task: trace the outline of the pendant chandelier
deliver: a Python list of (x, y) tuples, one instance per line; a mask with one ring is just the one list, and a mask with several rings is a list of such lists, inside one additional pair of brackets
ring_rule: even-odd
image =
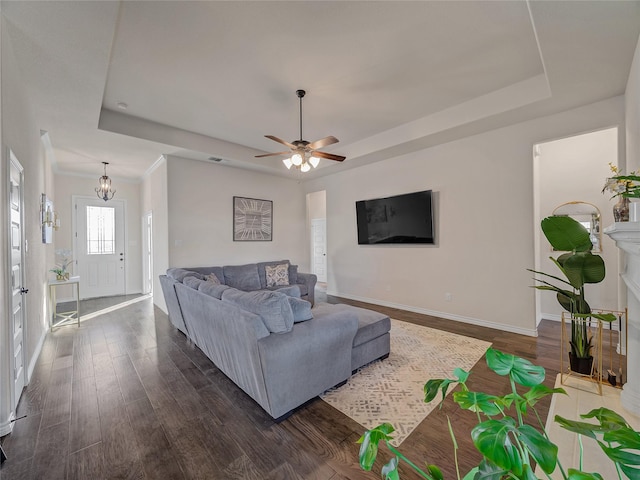
[(111, 179), (107, 175), (106, 170), (106, 166), (110, 163), (106, 162), (102, 162), (104, 166), (104, 175), (99, 178), (99, 187), (96, 187), (95, 190), (98, 197), (106, 202), (107, 201), (113, 198), (113, 197), (117, 190), (112, 190), (111, 183)]

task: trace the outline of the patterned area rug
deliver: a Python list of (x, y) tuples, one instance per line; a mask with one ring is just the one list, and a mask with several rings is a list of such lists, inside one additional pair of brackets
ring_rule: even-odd
[(455, 367), (459, 367), (468, 370), (481, 358), (491, 343), (467, 337), (391, 319), (391, 346), (390, 355), (387, 359), (373, 362), (358, 370), (345, 385), (325, 392), (320, 398), (368, 429), (385, 422), (391, 423), (396, 430), (392, 444), (399, 446), (419, 424), (438, 404), (437, 399), (429, 404), (424, 403), (423, 387), (427, 380), (434, 378), (450, 378)]

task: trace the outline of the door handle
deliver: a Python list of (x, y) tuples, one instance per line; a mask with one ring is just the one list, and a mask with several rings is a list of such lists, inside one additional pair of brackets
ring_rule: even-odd
[(27, 288), (21, 287), (20, 292), (23, 295), (28, 293), (29, 289)]

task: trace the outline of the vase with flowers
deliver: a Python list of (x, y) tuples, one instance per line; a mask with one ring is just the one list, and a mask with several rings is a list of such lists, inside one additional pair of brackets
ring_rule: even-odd
[(611, 198), (619, 197), (617, 202), (613, 208), (614, 222), (625, 222), (629, 221), (630, 215), (630, 198), (640, 198), (640, 177), (636, 171), (634, 171), (627, 175), (622, 174), (621, 170), (610, 162), (609, 165), (613, 175), (606, 179), (602, 192), (608, 191), (614, 194)]
[(50, 271), (56, 274), (56, 279), (60, 281), (69, 280), (70, 274), (66, 269), (73, 263), (72, 256), (73, 252), (68, 249), (59, 249), (54, 253), (60, 258), (60, 262), (52, 269)]

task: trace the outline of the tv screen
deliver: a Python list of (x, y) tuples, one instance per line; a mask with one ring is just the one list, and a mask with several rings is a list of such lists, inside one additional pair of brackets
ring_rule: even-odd
[(356, 201), (356, 207), (358, 238), (358, 244), (362, 245), (375, 244), (434, 244), (434, 231), (432, 205), (432, 190), (418, 192), (383, 198), (368, 200)]

